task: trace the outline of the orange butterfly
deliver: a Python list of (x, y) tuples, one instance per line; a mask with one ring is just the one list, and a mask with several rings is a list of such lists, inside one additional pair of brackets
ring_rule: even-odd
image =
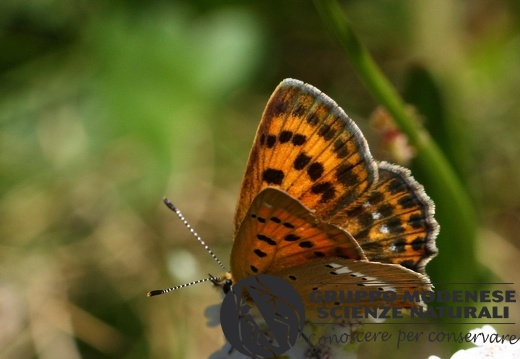
[[(434, 218), (434, 204), (425, 193), (422, 186), (412, 178), (409, 171), (399, 166), (374, 160), (363, 135), (356, 125), (334, 101), (314, 87), (297, 80), (285, 79), (276, 89), (270, 99), (263, 114), (249, 158), (238, 201), (234, 222), (234, 241), (231, 254), (231, 271), (215, 282), (227, 291), (231, 285), (251, 275), (260, 274), (273, 274), (290, 282), (303, 298), (307, 309), (323, 304), (306, 301), (311, 290), (334, 290), (355, 291), (363, 287), (381, 291), (394, 291), (398, 299), (392, 305), (419, 306), (423, 303), (403, 303), (402, 298), (405, 291), (423, 291), (432, 289), (424, 270), (425, 264), (438, 252), (434, 242), (440, 228)], [(364, 305), (378, 307), (389, 304), (377, 299)]]
[[(251, 275), (262, 273), (277, 275), (290, 282), (305, 300), (312, 290), (358, 290), (362, 286), (383, 291), (392, 289), (400, 299), (404, 291), (430, 290), (429, 280), (424, 274), (424, 266), (437, 252), (435, 241), (439, 229), (434, 217), (434, 204), (406, 169), (384, 162), (377, 162), (372, 158), (366, 140), (356, 125), (334, 101), (314, 87), (297, 80), (286, 79), (275, 90), (264, 111), (249, 158), (238, 201), (234, 224), (234, 240), (231, 256), (231, 272), (226, 275), (228, 285)], [(365, 305), (384, 306), (385, 302), (375, 301)], [(327, 281), (342, 284), (325, 284)]]

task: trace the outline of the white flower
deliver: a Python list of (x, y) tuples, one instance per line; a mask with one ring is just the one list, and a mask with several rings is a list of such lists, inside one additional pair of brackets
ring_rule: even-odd
[[(306, 336), (300, 336), (295, 345), (279, 358), (289, 359), (296, 358), (300, 359), (315, 358), (323, 358), (327, 359), (331, 358), (352, 359), (358, 358), (356, 352), (358, 345), (344, 342), (337, 342), (334, 338), (349, 338), (350, 334), (363, 329), (358, 325), (340, 325), (314, 326), (306, 323), (303, 330)], [(245, 359), (250, 357), (241, 353), (226, 342), (226, 344), (219, 350), (211, 355), (208, 359)], [(208, 306), (205, 311), (205, 315), (208, 321), (208, 326), (212, 327), (220, 324), (220, 310), (221, 304)]]
[(226, 343), (222, 349), (210, 355), (211, 356), (207, 359), (249, 359), (250, 357), (243, 354), (238, 351), (233, 349), (229, 343)]
[[(475, 342), (476, 347), (457, 351), (450, 359), (487, 359), (491, 358), (504, 359), (520, 359), (520, 343), (511, 344), (510, 342), (505, 339), (503, 343), (496, 343), (494, 339), (492, 343), (490, 339), (497, 335), (496, 329), (489, 325), (485, 325), (481, 328), (479, 328), (469, 331), (473, 335), (477, 335)], [(438, 356), (431, 356), (427, 359), (440, 359)], [(484, 338), (488, 338), (485, 342)]]

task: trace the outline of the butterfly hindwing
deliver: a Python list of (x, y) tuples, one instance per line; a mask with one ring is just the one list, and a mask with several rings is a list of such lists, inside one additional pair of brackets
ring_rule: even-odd
[(315, 88), (298, 80), (287, 79), (282, 82), (273, 93), (263, 114), (249, 158), (239, 197), (235, 219), (235, 234), (242, 222), (249, 207), (257, 193), (269, 186), (281, 189), (313, 210), (317, 217), (326, 220), (340, 209), (357, 202), (372, 188), (378, 177), (377, 166), (371, 155), (363, 135), (354, 123), (333, 100)]
[(412, 177), (409, 170), (399, 166), (384, 162), (379, 162), (379, 180), (375, 187), (362, 203), (354, 207), (343, 210), (333, 218), (332, 222), (342, 227), (354, 237), (359, 244), (370, 261), (399, 264), (420, 273), (424, 273), (424, 266), (437, 252), (435, 241), (439, 229), (434, 217), (434, 204), (424, 191), (423, 187)]
[[(317, 317), (319, 307), (329, 310), (334, 306), (353, 307), (371, 307), (378, 308), (391, 306), (403, 308), (421, 308), (425, 306), (420, 296), (423, 292), (432, 289), (427, 277), (398, 265), (354, 260), (342, 258), (330, 258), (326, 259), (318, 259), (274, 273), (292, 283), (306, 303), (306, 316), (309, 321), (325, 321), (354, 322), (346, 318), (329, 318), (325, 320)], [(361, 296), (359, 301), (351, 300), (360, 292), (366, 296)]]
[(279, 189), (268, 187), (260, 192), (254, 199), (238, 232), (233, 245), (231, 256), (231, 268), (234, 281), (238, 281), (250, 275), (261, 273), (273, 273), (305, 263), (317, 258), (340, 257), (360, 260), (366, 258), (356, 241), (347, 233), (337, 226), (323, 222), (314, 216), (312, 212), (301, 203)]

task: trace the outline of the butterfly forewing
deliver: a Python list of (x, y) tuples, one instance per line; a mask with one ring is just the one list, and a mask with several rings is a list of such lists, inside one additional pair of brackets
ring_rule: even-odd
[(268, 187), (260, 192), (254, 199), (238, 232), (233, 245), (231, 256), (231, 268), (234, 281), (238, 281), (250, 275), (261, 273), (275, 273), (286, 268), (291, 268), (318, 258), (339, 257), (361, 260), (366, 258), (356, 241), (347, 233), (337, 226), (326, 223), (315, 217), (311, 211), (300, 202), (278, 189)]
[(263, 114), (249, 158), (238, 202), (235, 218), (235, 234), (242, 222), (250, 205), (257, 194), (265, 187), (276, 187), (286, 192), (313, 210), (316, 217), (326, 220), (339, 210), (360, 201), (378, 179), (377, 165), (370, 154), (366, 141), (358, 128), (335, 102), (315, 88), (296, 80), (289, 79), (282, 82), (272, 95)]

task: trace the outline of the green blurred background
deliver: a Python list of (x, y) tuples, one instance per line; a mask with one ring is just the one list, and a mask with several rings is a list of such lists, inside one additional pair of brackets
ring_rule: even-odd
[[(377, 158), (388, 157), (369, 118), (378, 105), (364, 88), (310, 1), (125, 1), (2, 0), (0, 10), (0, 358), (204, 358), (223, 345), (221, 328), (208, 328), (202, 311), (220, 300), (220, 294), (205, 283), (161, 297), (147, 298), (145, 292), (221, 273), (220, 269), (160, 200), (166, 195), (174, 202), (227, 266), (230, 252), (233, 212), (245, 163), (262, 110), (272, 90), (284, 78), (293, 77), (315, 85), (335, 99), (362, 128)], [(433, 1), (384, 0), (340, 2), (359, 36), (392, 82), (415, 108), (456, 171), (473, 204), (475, 237), (456, 238), (457, 226), (448, 207), (438, 208), (440, 255), (427, 266), (433, 282), (459, 277), (468, 281), (515, 282), (520, 272), (520, 145), (520, 4), (517, 0)], [(359, 358), (403, 357), (426, 358), (432, 353), (447, 359), (459, 346), (424, 343), (406, 345), (395, 353), (395, 344), (361, 345)], [(419, 170), (413, 172), (434, 199), (449, 203), (440, 189), (427, 186), (443, 179), (424, 178)], [(499, 333), (520, 333), (519, 326), (495, 326)], [(511, 309), (511, 322), (520, 321), (520, 307)], [(425, 329), (449, 331), (456, 328), (446, 324)], [(519, 289), (516, 283), (499, 289)]]

